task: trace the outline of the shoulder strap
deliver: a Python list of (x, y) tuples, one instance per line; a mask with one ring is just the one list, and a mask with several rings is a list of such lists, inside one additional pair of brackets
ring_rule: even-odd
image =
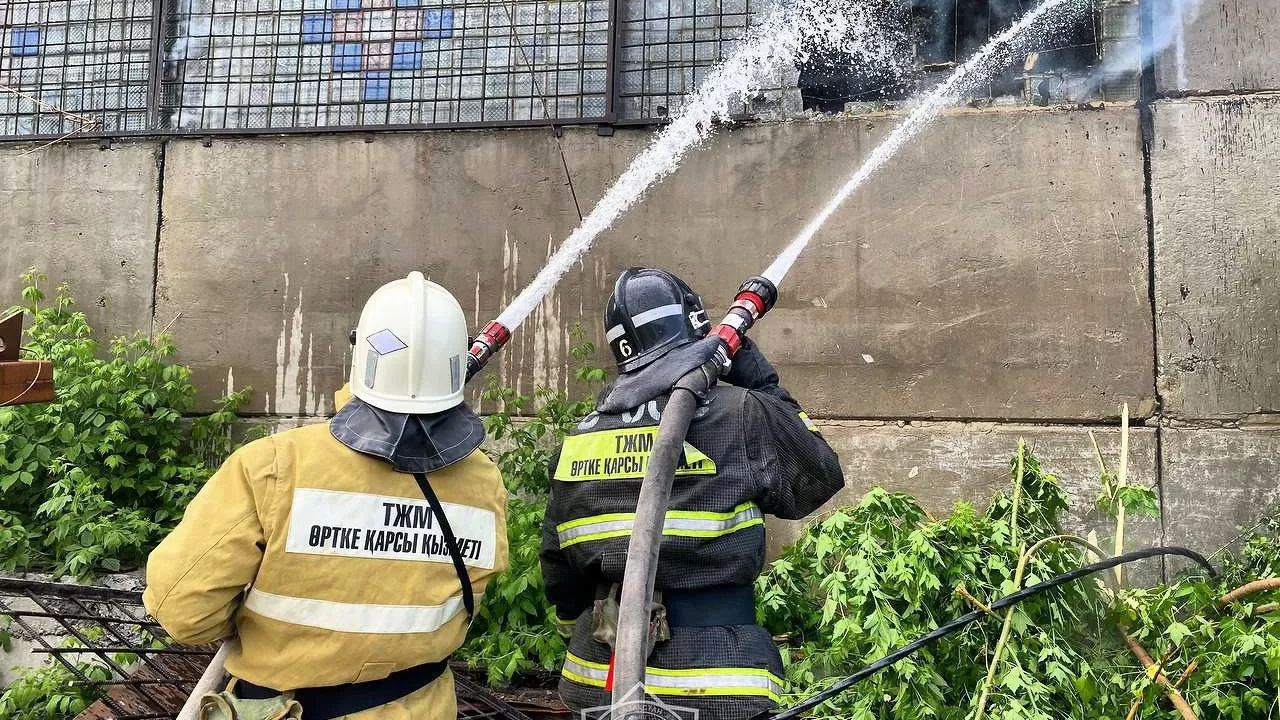
[(464, 605), (468, 616), (468, 622), (474, 619), (475, 612), (474, 599), (471, 581), (453, 532), (439, 500), (423, 473), (415, 473), (414, 476), (421, 491), (428, 502), (438, 522), (451, 557), (462, 588)]

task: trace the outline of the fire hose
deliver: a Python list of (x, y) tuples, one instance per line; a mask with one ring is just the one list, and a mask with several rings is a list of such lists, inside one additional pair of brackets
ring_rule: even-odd
[(641, 486), (627, 554), (619, 606), (619, 615), (615, 651), (612, 699), (615, 712), (622, 709), (622, 715), (612, 720), (625, 720), (629, 714), (643, 712), (634, 704), (623, 705), (623, 699), (643, 683), (647, 658), (650, 613), (663, 527), (677, 464), (682, 453), (684, 440), (699, 399), (705, 397), (741, 346), (746, 333), (775, 303), (778, 291), (772, 282), (756, 275), (742, 284), (723, 321), (710, 332), (721, 340), (715, 354), (700, 366), (686, 373), (674, 386), (662, 413), (652, 451)]

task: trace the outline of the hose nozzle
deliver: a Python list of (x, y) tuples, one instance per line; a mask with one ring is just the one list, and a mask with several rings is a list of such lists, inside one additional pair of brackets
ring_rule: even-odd
[(466, 379), (468, 381), (485, 366), (493, 354), (502, 348), (512, 336), (509, 329), (497, 321), (490, 321), (475, 338), (468, 352), (468, 361)]
[(775, 305), (777, 297), (777, 289), (773, 282), (762, 276), (752, 276), (742, 283), (723, 321), (710, 332), (721, 339), (730, 358), (734, 355), (741, 346), (746, 332)]

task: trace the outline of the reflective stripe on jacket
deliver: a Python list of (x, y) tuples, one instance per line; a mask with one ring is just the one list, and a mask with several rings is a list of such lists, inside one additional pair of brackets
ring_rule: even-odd
[[(253, 683), (282, 690), (376, 680), (398, 670), (446, 658), (464, 642), (467, 630), (459, 579), (436, 522), (412, 475), (394, 472), (387, 462), (352, 451), (333, 438), (326, 424), (316, 424), (255, 441), (235, 452), (192, 501), (179, 525), (149, 557), (144, 602), (148, 611), (180, 642), (201, 643), (237, 634), (241, 645), (227, 660), (228, 672)], [(480, 450), (428, 476), (460, 545), (478, 602), (489, 579), (507, 567), (506, 493), (495, 465)], [(452, 678), (448, 673), (429, 686), (395, 703), (358, 714), (359, 718), (420, 718), (450, 720), (454, 717)]]

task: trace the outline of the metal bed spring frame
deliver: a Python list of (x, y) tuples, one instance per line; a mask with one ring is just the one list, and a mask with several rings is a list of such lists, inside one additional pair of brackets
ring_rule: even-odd
[[(32, 652), (47, 655), (76, 678), (74, 685), (101, 688), (103, 695), (78, 716), (82, 720), (157, 720), (174, 718), (217, 650), (214, 645), (180, 646), (144, 611), (140, 592), (99, 587), (0, 577), (0, 617), (9, 617), (17, 636), (33, 643)], [(527, 716), (462, 674), (455, 673), (459, 720), (530, 720)], [(110, 672), (108, 679), (95, 679), (81, 668), (85, 662), (96, 663)], [(49, 636), (65, 634), (67, 640), (56, 644)], [(133, 655), (135, 662), (119, 655)]]

